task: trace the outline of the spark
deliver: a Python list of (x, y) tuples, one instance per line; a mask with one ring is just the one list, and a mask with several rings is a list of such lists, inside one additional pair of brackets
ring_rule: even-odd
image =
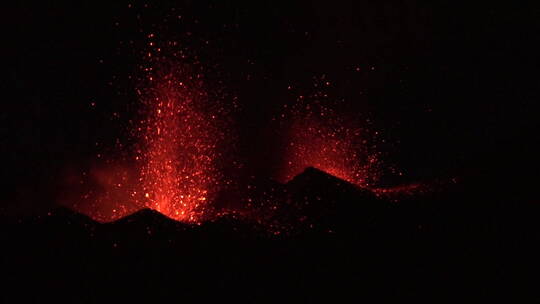
[(379, 169), (381, 165), (380, 156), (374, 143), (370, 144), (368, 140), (372, 135), (367, 129), (361, 125), (359, 119), (347, 117), (346, 113), (339, 112), (335, 107), (340, 104), (322, 88), (331, 84), (324, 76), (319, 79), (315, 79), (315, 87), (321, 89), (311, 94), (300, 94), (292, 105), (284, 105), (279, 121), (282, 128), (283, 150), (282, 148), (283, 161), (277, 174), (277, 179), (282, 182), (286, 182), (302, 172), (306, 167), (315, 167), (332, 175), (362, 187), (370, 187), (379, 179)]

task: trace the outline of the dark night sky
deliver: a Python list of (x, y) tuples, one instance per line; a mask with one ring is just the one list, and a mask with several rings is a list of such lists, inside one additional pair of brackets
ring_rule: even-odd
[[(286, 86), (292, 83), (309, 86), (314, 75), (325, 74), (335, 82), (338, 95), (356, 102), (355, 110), (368, 112), (375, 126), (391, 144), (386, 147), (389, 160), (405, 171), (409, 180), (422, 180), (459, 175), (475, 177), (484, 189), (521, 189), (527, 199), (538, 178), (537, 148), (533, 148), (538, 138), (538, 48), (540, 11), (534, 7), (509, 7), (495, 4), (481, 5), (436, 2), (396, 1), (384, 4), (377, 1), (178, 1), (161, 1), (147, 9), (135, 2), (131, 11), (124, 0), (103, 4), (92, 1), (21, 1), (2, 9), (2, 76), (1, 146), (3, 191), (1, 197), (4, 210), (31, 210), (53, 204), (61, 172), (71, 165), (87, 161), (95, 153), (94, 142), (99, 141), (109, 147), (122, 132), (123, 121), (110, 121), (111, 113), (124, 110), (133, 93), (125, 78), (132, 72), (137, 61), (136, 54), (121, 44), (140, 36), (139, 29), (159, 24), (164, 12), (174, 6), (187, 20), (182, 26), (161, 28), (163, 36), (192, 31), (190, 47), (200, 54), (201, 60), (217, 64), (224, 73), (224, 85), (238, 96), (242, 109), (238, 119), (241, 155), (252, 172), (266, 175), (271, 168), (261, 166), (261, 160), (273, 158), (271, 146), (274, 140), (263, 135), (267, 126), (263, 122), (273, 115), (287, 97)], [(197, 49), (203, 39), (211, 40), (213, 46)], [(357, 73), (351, 72), (358, 66), (363, 70), (373, 66), (376, 70)], [(134, 17), (138, 12), (144, 16), (139, 24)], [(88, 106), (93, 100), (99, 103), (95, 110)]]

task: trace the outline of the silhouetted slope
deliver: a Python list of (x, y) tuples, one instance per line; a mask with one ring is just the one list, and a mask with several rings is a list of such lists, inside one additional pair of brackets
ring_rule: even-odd
[(362, 229), (376, 221), (380, 221), (384, 211), (388, 211), (389, 205), (386, 201), (380, 200), (369, 190), (363, 189), (345, 181), (314, 168), (307, 168), (304, 172), (294, 178), (286, 184), (286, 190), (292, 203), (300, 216), (307, 218), (311, 225), (323, 230), (330, 231), (343, 230), (343, 232), (353, 230)]
[(229, 301), (251, 303), (302, 302), (397, 301), (436, 302), (457, 300), (464, 295), (481, 300), (498, 299), (513, 295), (520, 276), (532, 274), (534, 250), (517, 241), (507, 242), (513, 236), (519, 240), (517, 231), (494, 231), (491, 219), (505, 217), (487, 204), (474, 204), (482, 195), (474, 192), (475, 188), (467, 185), (447, 193), (410, 199), (404, 203), (392, 203), (379, 199), (370, 192), (315, 169), (310, 168), (284, 185), (269, 182), (253, 185), (253, 201), (268, 195), (267, 202), (274, 202), (266, 209), (259, 207), (258, 212), (268, 212), (261, 221), (232, 214), (200, 225), (189, 225), (177, 222), (153, 210), (145, 209), (111, 223), (102, 224), (64, 208), (56, 209), (45, 215), (3, 221), (1, 234), (4, 299), (8, 302), (38, 301), (59, 298), (74, 302), (150, 301), (215, 302)]

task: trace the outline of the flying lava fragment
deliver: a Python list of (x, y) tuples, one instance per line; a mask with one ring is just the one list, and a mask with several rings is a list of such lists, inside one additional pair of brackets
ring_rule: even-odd
[(380, 172), (380, 157), (373, 139), (373, 134), (359, 123), (360, 119), (341, 112), (335, 107), (342, 102), (333, 98), (323, 89), (331, 83), (323, 79), (315, 79), (315, 93), (298, 96), (292, 104), (285, 104), (281, 115), (277, 120), (280, 125), (282, 141), (281, 148), (282, 162), (277, 173), (277, 179), (282, 182), (288, 181), (308, 167), (314, 167), (339, 178), (362, 187), (368, 188), (377, 182)]
[[(162, 39), (167, 36), (169, 22), (181, 22), (170, 28), (183, 28), (184, 18), (164, 18), (163, 24), (153, 25), (150, 33), (140, 28), (141, 37), (123, 43), (134, 48), (139, 63), (132, 74), (127, 77), (135, 89), (135, 101), (126, 100), (125, 105), (137, 109), (136, 113), (126, 112), (122, 128), (128, 127), (126, 134), (118, 137), (113, 151), (106, 151), (101, 145), (98, 149), (97, 158), (81, 170), (76, 169), (68, 175), (67, 189), (59, 200), (64, 204), (101, 222), (110, 222), (145, 208), (153, 209), (175, 220), (190, 223), (200, 223), (228, 212), (233, 213), (245, 207), (249, 209), (258, 204), (238, 190), (245, 186), (236, 184), (242, 178), (231, 179), (244, 165), (236, 159), (236, 135), (232, 128), (235, 111), (238, 107), (236, 99), (215, 86), (224, 83), (214, 78), (223, 77), (226, 73), (211, 73), (212, 65), (202, 64), (196, 53), (209, 46), (208, 40), (196, 38), (190, 31), (172, 34), (175, 39)], [(278, 164), (269, 161), (273, 174), (267, 177), (285, 184), (311, 166), (360, 187), (369, 189), (380, 197), (395, 199), (397, 193), (417, 193), (420, 186), (381, 188), (378, 184), (383, 168), (377, 144), (377, 132), (372, 132), (365, 118), (351, 104), (328, 92), (333, 83), (324, 75), (313, 78), (312, 88), (302, 91), (287, 89), (296, 95), (293, 102), (285, 103), (278, 116), (271, 121), (260, 122), (272, 126), (272, 141), (277, 144), (270, 150), (275, 154)], [(279, 191), (266, 192), (262, 188), (261, 205), (271, 206), (274, 211), (284, 200)], [(257, 185), (248, 185), (249, 191), (257, 193)], [(90, 106), (95, 109), (98, 102), (92, 101)], [(258, 213), (248, 209), (245, 213)], [(222, 202), (227, 199), (239, 202)], [(158, 34), (163, 29), (163, 37)]]
[(140, 140), (140, 147), (136, 158), (141, 166), (141, 190), (144, 195), (144, 205), (177, 220), (191, 222), (199, 220), (204, 214), (207, 203), (219, 190), (220, 185), (224, 179), (219, 172), (217, 163), (221, 150), (220, 144), (226, 133), (217, 123), (218, 117), (222, 117), (219, 106), (213, 111), (209, 96), (202, 88), (202, 82), (199, 74), (190, 75), (181, 65), (161, 69), (156, 75), (149, 76), (149, 89), (141, 90), (142, 111), (146, 116), (134, 130), (133, 135)]
[[(117, 139), (119, 151), (108, 153), (100, 153), (91, 168), (80, 176), (71, 178), (72, 184), (77, 184), (83, 194), (78, 197), (63, 198), (67, 205), (101, 222), (113, 221), (143, 208), (151, 208), (175, 220), (192, 223), (198, 223), (211, 215), (209, 203), (229, 181), (222, 174), (223, 165), (230, 163), (224, 158), (230, 158), (232, 153), (225, 153), (235, 145), (231, 142), (234, 137), (227, 126), (229, 114), (235, 103), (224, 105), (226, 98), (211, 90), (206, 86), (201, 71), (202, 67), (192, 63), (188, 64), (174, 56), (147, 56), (141, 66), (141, 74), (137, 88), (137, 101), (136, 106), (139, 110), (136, 118), (130, 120), (127, 138)], [(121, 142), (135, 142), (127, 150)]]

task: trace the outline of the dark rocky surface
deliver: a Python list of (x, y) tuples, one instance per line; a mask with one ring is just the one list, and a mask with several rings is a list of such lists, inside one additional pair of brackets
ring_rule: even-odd
[[(291, 230), (276, 234), (263, 223), (240, 217), (228, 216), (198, 225), (181, 224), (151, 210), (142, 210), (115, 222), (102, 224), (64, 208), (57, 208), (42, 216), (3, 219), (1, 232), (4, 302), (43, 302), (47, 300), (65, 300), (78, 303), (143, 301), (276, 303), (281, 302), (349, 302), (344, 299), (379, 301), (427, 301), (448, 302), (465, 299), (496, 300), (527, 296), (529, 278), (534, 274), (534, 230), (525, 231), (525, 223), (513, 228), (512, 215), (496, 208), (469, 202), (475, 196), (465, 183), (445, 192), (394, 203), (379, 199), (369, 192), (313, 169), (309, 169), (280, 189), (289, 200), (288, 205), (275, 211), (273, 218), (283, 217), (281, 224), (307, 217), (306, 224), (295, 224)], [(506, 219), (507, 223), (494, 223)]]

